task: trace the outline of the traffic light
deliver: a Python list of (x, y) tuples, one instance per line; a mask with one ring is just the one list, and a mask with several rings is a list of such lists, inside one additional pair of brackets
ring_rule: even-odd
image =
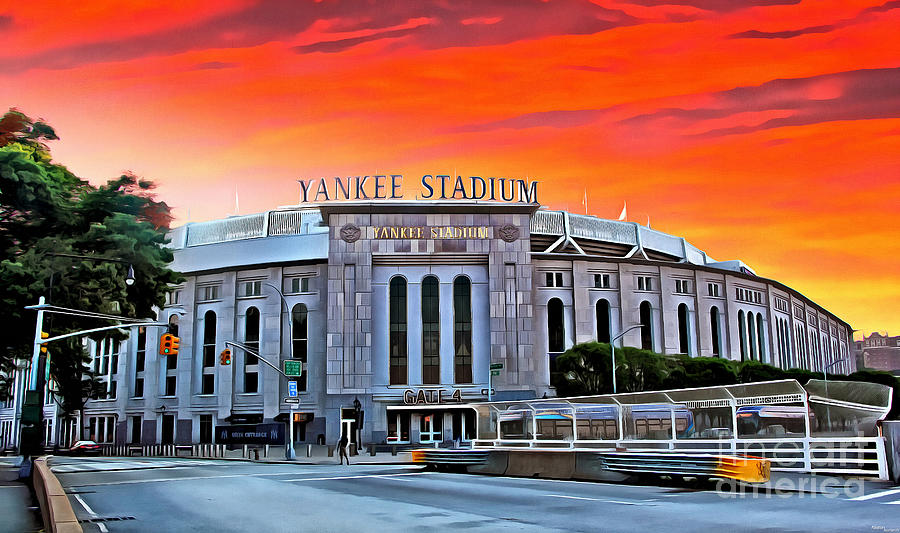
[(220, 364), (223, 365), (230, 365), (231, 363), (231, 350), (229, 349), (225, 349), (221, 352), (220, 357)]
[[(44, 354), (48, 353), (47, 352), (47, 343), (42, 343), (40, 348), (40, 352)], [(45, 339), (49, 338), (49, 333), (42, 331), (41, 334), (41, 339)]]
[(159, 354), (168, 356), (173, 355), (177, 355), (180, 341), (180, 338), (168, 333), (161, 335), (160, 341)]

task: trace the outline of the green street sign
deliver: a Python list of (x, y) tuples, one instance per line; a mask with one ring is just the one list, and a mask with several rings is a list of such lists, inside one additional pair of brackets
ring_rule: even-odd
[(287, 376), (298, 377), (302, 376), (302, 361), (296, 360), (284, 360), (284, 372)]
[(503, 368), (503, 363), (491, 363), (490, 366), (490, 370), (499, 370)]
[(500, 375), (500, 371), (498, 370), (491, 370), (491, 376), (498, 376)]

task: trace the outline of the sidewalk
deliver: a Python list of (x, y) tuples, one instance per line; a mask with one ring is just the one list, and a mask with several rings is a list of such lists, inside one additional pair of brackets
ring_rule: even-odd
[(0, 518), (0, 532), (18, 533), (40, 531), (43, 526), (41, 522), (40, 513), (32, 499), (29, 487), (18, 480), (19, 473), (18, 458), (14, 457), (1, 457), (0, 462)]
[[(311, 457), (298, 453), (294, 460), (286, 460), (281, 451), (274, 453), (271, 450), (268, 458), (260, 456), (260, 459), (250, 459), (243, 457), (217, 457), (208, 459), (239, 461), (245, 461), (259, 463), (284, 464), (323, 465), (339, 464), (339, 456), (328, 457), (324, 454), (315, 454)], [(411, 452), (398, 452), (397, 455), (392, 455), (388, 452), (371, 456), (367, 454), (354, 455), (350, 457), (351, 464), (383, 465), (396, 464), (400, 465), (421, 464), (413, 463)]]

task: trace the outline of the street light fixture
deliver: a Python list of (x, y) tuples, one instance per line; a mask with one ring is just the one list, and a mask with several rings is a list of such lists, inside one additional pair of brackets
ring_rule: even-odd
[(644, 324), (638, 324), (629, 327), (623, 331), (623, 332), (611, 339), (610, 343), (611, 347), (612, 371), (612, 376), (613, 394), (616, 394), (616, 375), (615, 352), (615, 341), (621, 338), (630, 331), (634, 329), (644, 327)]
[[(294, 359), (293, 317), (291, 313), (290, 307), (282, 291), (276, 286), (268, 282), (263, 282), (262, 284), (274, 290), (279, 296), (284, 306), (288, 317), (289, 327), (289, 334), (290, 358)], [(289, 426), (288, 447), (286, 454), (286, 460), (294, 460), (296, 456), (294, 445), (294, 413), (292, 408), (289, 414)]]

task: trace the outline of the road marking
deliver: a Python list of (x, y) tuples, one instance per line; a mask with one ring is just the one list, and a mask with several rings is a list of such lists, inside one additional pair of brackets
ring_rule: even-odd
[(643, 505), (653, 505), (647, 502), (657, 501), (655, 500), (645, 500), (642, 502), (630, 502), (615, 500), (611, 500), (599, 498), (596, 498), (573, 496), (552, 494), (548, 494), (545, 496), (552, 497), (570, 499), (592, 501), (596, 501), (606, 503), (610, 503), (626, 505), (634, 505), (638, 506)]
[(355, 479), (366, 478), (387, 478), (399, 476), (408, 476), (432, 474), (434, 472), (412, 472), (408, 473), (382, 474), (363, 475), (345, 476), (324, 477), (304, 478), (281, 480), (287, 482), (316, 481), (333, 480)]
[[(78, 494), (73, 494), (74, 498), (80, 503), (92, 518), (99, 516)], [(101, 533), (108, 533), (108, 529), (103, 522), (97, 522), (96, 524), (98, 528)]]
[(850, 501), (863, 501), (881, 497), (900, 493), (900, 488), (896, 489), (893, 489), (872, 494), (851, 498)]
[[(87, 483), (75, 483), (66, 486), (73, 488), (84, 487), (131, 484), (180, 481), (227, 478), (250, 477), (277, 476), (296, 475), (296, 472), (281, 472), (277, 473), (256, 473), (234, 474), (215, 475), (205, 476), (193, 476), (166, 478), (142, 479)], [(377, 476), (342, 476), (344, 477), (324, 478), (310, 478), (290, 480), (282, 480), (285, 481), (305, 481), (311, 479), (340, 479), (356, 477), (379, 477)], [(434, 472), (417, 472), (413, 473), (386, 474), (389, 475), (415, 475)]]
[(96, 512), (90, 507), (88, 505), (80, 496), (80, 495), (75, 494), (74, 497), (92, 517), (94, 517), (98, 516)]

